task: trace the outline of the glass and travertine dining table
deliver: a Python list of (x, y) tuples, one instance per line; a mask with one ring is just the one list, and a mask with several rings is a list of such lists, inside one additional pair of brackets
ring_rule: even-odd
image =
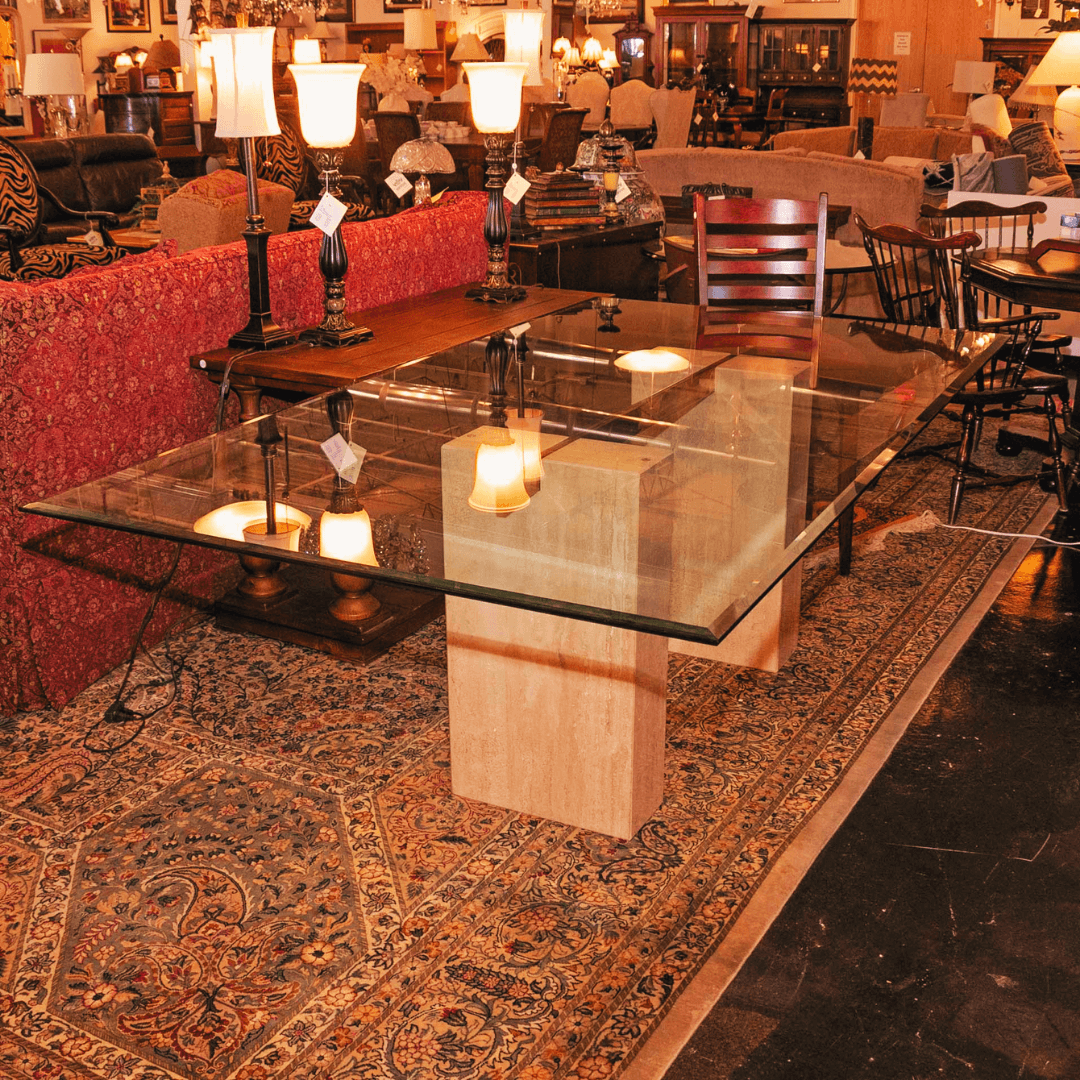
[[(364, 617), (364, 579), (422, 588), (446, 594), (452, 773), (455, 793), (621, 837), (631, 837), (660, 803), (663, 789), (666, 656), (669, 647), (775, 670), (798, 638), (799, 558), (998, 346), (993, 336), (866, 325), (841, 318), (773, 327), (733, 315), (703, 332), (697, 307), (600, 298), (514, 327), (512, 305), (506, 311), (507, 332), (400, 365), (348, 388), (250, 422), (27, 507), (31, 512), (322, 568), (335, 573), (346, 618)], [(414, 545), (366, 546), (365, 515), (379, 536), (414, 537)], [(522, 481), (521, 470), (538, 448), (543, 476)], [(332, 548), (331, 529), (354, 533), (351, 549)], [(351, 471), (346, 445), (362, 460)], [(241, 533), (236, 515), (257, 527)]]

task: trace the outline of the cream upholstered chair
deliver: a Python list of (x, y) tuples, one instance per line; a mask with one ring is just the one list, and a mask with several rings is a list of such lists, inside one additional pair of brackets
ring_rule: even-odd
[(439, 95), (439, 100), (445, 102), (458, 101), (471, 102), (471, 93), (468, 83), (461, 79)]
[(582, 127), (582, 132), (596, 132), (605, 118), (610, 89), (605, 78), (597, 72), (586, 71), (568, 88), (567, 99), (573, 108), (585, 108), (589, 110)]
[(685, 91), (674, 89), (661, 88), (654, 90), (650, 96), (649, 102), (657, 124), (657, 135), (653, 149), (674, 148), (686, 148), (688, 141), (696, 94), (693, 89)]
[(632, 79), (611, 89), (610, 96), (610, 118), (615, 130), (620, 132), (649, 130), (653, 123), (653, 114), (649, 103), (653, 90), (642, 79)]
[[(179, 254), (197, 248), (239, 241), (246, 226), (247, 208), (247, 181), (242, 173), (222, 169), (191, 181), (161, 203), (157, 217), (162, 240), (177, 239)], [(283, 233), (288, 230), (295, 193), (289, 187), (259, 179), (257, 183), (260, 209), (272, 234)]]

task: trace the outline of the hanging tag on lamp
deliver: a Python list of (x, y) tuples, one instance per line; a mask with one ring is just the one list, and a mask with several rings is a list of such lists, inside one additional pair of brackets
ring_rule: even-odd
[(507, 181), (503, 191), (504, 197), (514, 205), (517, 205), (531, 186), (531, 184), (524, 177), (517, 173), (513, 173)]
[(347, 206), (332, 195), (328, 193), (323, 195), (309, 219), (310, 223), (327, 235), (332, 235), (338, 227), (347, 212)]

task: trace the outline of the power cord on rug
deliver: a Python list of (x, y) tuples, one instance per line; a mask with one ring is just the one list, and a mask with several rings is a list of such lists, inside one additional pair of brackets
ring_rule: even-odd
[[(102, 716), (89, 727), (83, 738), (83, 743), (87, 750), (93, 753), (113, 753), (130, 745), (142, 732), (147, 721), (175, 700), (179, 676), (183, 668), (183, 660), (177, 661), (165, 648), (170, 669), (167, 677), (160, 681), (146, 684), (142, 689), (151, 689), (172, 684), (172, 690), (167, 701), (146, 713), (140, 713), (128, 707), (123, 698), (147, 628), (163, 594), (175, 574), (185, 544), (178, 543), (167, 572), (155, 591), (150, 604), (139, 627), (123, 679), (119, 688)], [(92, 744), (92, 736), (103, 725), (125, 724), (136, 722), (136, 728), (119, 743), (110, 742), (105, 746), (99, 747)], [(161, 668), (151, 659), (158, 671), (163, 673)]]
[(1050, 545), (1065, 548), (1080, 547), (1080, 541), (1061, 541), (1039, 534), (1007, 532), (983, 529), (971, 526), (948, 524), (941, 521), (931, 510), (925, 510), (919, 519), (940, 528), (958, 531), (967, 531), (984, 535), (1014, 539), (1029, 539), (1043, 542)]

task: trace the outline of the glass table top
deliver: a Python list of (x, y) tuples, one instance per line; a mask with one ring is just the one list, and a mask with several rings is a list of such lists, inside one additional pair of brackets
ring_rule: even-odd
[(30, 512), (346, 572), (406, 585), (712, 644), (718, 642), (793, 564), (998, 346), (994, 336), (868, 325), (837, 318), (821, 320), (816, 346), (807, 321), (700, 326), (696, 306), (602, 300), (569, 308), (500, 334), (409, 362), (347, 388), (231, 429), (23, 508)]

